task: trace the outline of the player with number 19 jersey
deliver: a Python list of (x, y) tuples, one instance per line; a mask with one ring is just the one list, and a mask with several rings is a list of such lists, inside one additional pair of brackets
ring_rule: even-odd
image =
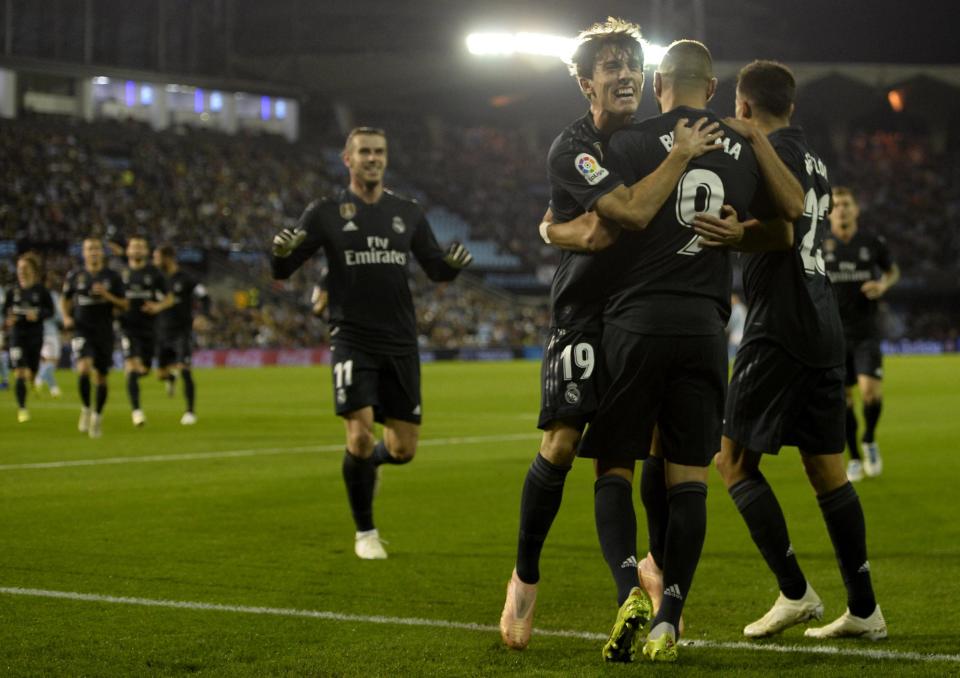
[[(609, 265), (615, 278), (603, 315), (604, 334), (600, 361), (600, 385), (605, 394), (592, 424), (581, 443), (580, 455), (591, 457), (646, 457), (655, 424), (659, 424), (664, 458), (674, 463), (692, 466), (708, 466), (720, 443), (727, 370), (725, 327), (729, 316), (732, 272), (730, 254), (726, 249), (701, 247), (692, 226), (696, 213), (718, 214), (722, 204), (732, 205), (742, 217), (749, 212), (764, 219), (772, 214), (751, 144), (724, 124), (723, 148), (692, 160), (673, 193), (643, 231), (622, 233)], [(719, 121), (713, 112), (680, 106), (667, 113), (623, 129), (610, 142), (621, 174), (628, 185), (654, 171), (671, 150), (674, 128), (680, 119)]]
[[(601, 336), (603, 304), (608, 283), (608, 268), (602, 263), (610, 257), (609, 250), (591, 254), (561, 250), (561, 260), (553, 279), (551, 290), (551, 330), (546, 346), (541, 370), (542, 398), (538, 427), (545, 428), (553, 421), (573, 418), (580, 426), (588, 421), (596, 408), (597, 396), (592, 378), (595, 370), (595, 357)], [(588, 112), (561, 132), (552, 145), (548, 155), (548, 173), (551, 185), (551, 209), (556, 223), (568, 222), (591, 210), (601, 197), (624, 183), (619, 174), (607, 166), (606, 148), (609, 138), (597, 129), (592, 113)]]

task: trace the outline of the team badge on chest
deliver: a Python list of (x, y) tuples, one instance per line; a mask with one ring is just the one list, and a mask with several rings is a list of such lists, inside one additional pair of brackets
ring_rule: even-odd
[(404, 220), (399, 216), (395, 216), (392, 221), (392, 228), (396, 233), (401, 234), (405, 232), (406, 226)]
[(351, 220), (356, 214), (356, 205), (351, 202), (346, 202), (339, 205), (339, 212), (341, 217), (346, 220)]

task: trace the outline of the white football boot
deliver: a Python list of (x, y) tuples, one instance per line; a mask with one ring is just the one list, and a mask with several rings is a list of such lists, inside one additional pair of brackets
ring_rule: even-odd
[(196, 415), (192, 412), (185, 412), (181, 418), (180, 423), (181, 425), (188, 426), (193, 425), (197, 423), (197, 419)]
[(866, 638), (874, 641), (886, 638), (888, 634), (886, 624), (878, 604), (871, 615), (866, 618), (856, 617), (847, 609), (844, 614), (833, 622), (823, 627), (809, 628), (804, 632), (805, 637), (821, 639), (856, 637)]
[(377, 529), (363, 532), (357, 532), (355, 539), (355, 552), (358, 557), (362, 559), (368, 560), (387, 559), (387, 554), (383, 546), (383, 542), (380, 538)]
[(97, 439), (102, 437), (102, 415), (97, 413), (91, 413), (89, 417), (89, 425), (88, 434), (91, 439)]
[(525, 649), (529, 643), (532, 631), (532, 625), (537, 593), (537, 585), (524, 583), (518, 576), (515, 568), (506, 590), (506, 597), (500, 620), (500, 629), (502, 640), (508, 647), (519, 650)]
[(146, 422), (146, 417), (142, 409), (137, 409), (132, 411), (131, 417), (133, 425), (136, 427), (142, 427)]
[(88, 434), (91, 415), (91, 410), (87, 407), (83, 407), (82, 406), (77, 428), (79, 432)]
[(749, 638), (761, 638), (778, 634), (784, 630), (798, 624), (814, 619), (818, 620), (822, 619), (824, 608), (821, 600), (808, 582), (806, 590), (802, 598), (798, 600), (792, 600), (787, 598), (781, 593), (771, 609), (760, 619), (746, 626), (743, 630), (744, 635)]
[(862, 447), (863, 465), (864, 471), (867, 477), (876, 477), (882, 474), (883, 464), (878, 445), (876, 442), (869, 443), (863, 442)]
[(848, 463), (846, 473), (848, 479), (851, 483), (863, 480), (864, 476), (864, 471), (862, 461), (855, 459), (851, 459)]

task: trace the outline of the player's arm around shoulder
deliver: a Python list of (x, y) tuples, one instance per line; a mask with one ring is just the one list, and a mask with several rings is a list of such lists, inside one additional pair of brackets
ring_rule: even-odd
[(273, 278), (279, 280), (287, 279), (311, 256), (319, 249), (322, 243), (321, 237), (322, 231), (321, 225), (322, 211), (330, 201), (324, 197), (309, 204), (294, 228), (284, 228), (273, 236), (271, 251), (271, 270)]
[(590, 253), (600, 251), (612, 245), (620, 235), (621, 229), (618, 225), (602, 218), (595, 212), (587, 212), (570, 221), (564, 222), (556, 222), (551, 208), (548, 208), (541, 222), (539, 229), (540, 236), (545, 243), (561, 249), (585, 253)]
[(782, 156), (759, 127), (751, 122), (728, 117), (724, 119), (724, 124), (745, 139), (753, 150), (770, 199), (780, 217), (791, 223), (800, 218), (804, 211), (804, 193), (803, 188), (795, 173), (788, 165), (790, 159)]
[(642, 230), (647, 227), (673, 192), (690, 161), (699, 156), (720, 148), (717, 141), (724, 135), (719, 122), (702, 117), (691, 125), (688, 119), (682, 118), (676, 122), (667, 156), (656, 169), (629, 187), (621, 186), (598, 199), (595, 208), (600, 216), (616, 223), (628, 230)]

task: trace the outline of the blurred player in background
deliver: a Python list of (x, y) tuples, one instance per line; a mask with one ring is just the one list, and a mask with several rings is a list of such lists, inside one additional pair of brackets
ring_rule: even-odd
[[(871, 478), (882, 473), (882, 461), (875, 434), (882, 407), (882, 385), (883, 371), (881, 345), (882, 332), (879, 324), (878, 301), (900, 278), (899, 266), (893, 261), (884, 238), (860, 230), (858, 225), (859, 207), (851, 189), (844, 187), (833, 187), (833, 210), (830, 214), (831, 233), (824, 242), (824, 257), (828, 276), (837, 294), (846, 342), (846, 379), (847, 393), (846, 436), (851, 458), (846, 472), (851, 481), (860, 481), (865, 474)], [(852, 387), (858, 386), (863, 405), (864, 433), (862, 440), (862, 458), (857, 436), (857, 420), (854, 412)]]
[[(777, 579), (780, 596), (764, 616), (742, 630), (750, 638), (768, 637), (809, 619), (821, 619), (824, 606), (799, 567), (781, 507), (759, 468), (764, 453), (776, 455), (783, 444), (799, 446), (801, 459), (823, 515), (847, 591), (848, 609), (840, 618), (825, 627), (807, 629), (805, 636), (819, 638), (861, 636), (876, 639), (886, 637), (886, 625), (874, 596), (867, 557), (865, 522), (860, 500), (844, 472), (843, 332), (835, 294), (828, 280), (821, 248), (828, 231), (831, 191), (826, 166), (807, 143), (801, 129), (791, 126), (796, 86), (792, 73), (780, 63), (759, 60), (747, 66), (739, 73), (736, 102), (738, 122), (736, 127), (744, 136), (765, 135), (805, 190), (804, 212), (789, 228), (777, 233), (776, 252), (758, 245), (756, 228), (733, 246), (745, 251), (743, 279), (749, 307), (744, 338), (736, 357), (725, 413), (723, 446), (716, 458), (717, 467), (760, 552)], [(703, 216), (697, 223), (718, 225), (719, 220)]]
[[(191, 365), (194, 329), (205, 329), (210, 315), (210, 299), (204, 286), (180, 268), (177, 262), (175, 249), (168, 244), (155, 249), (153, 255), (154, 264), (166, 277), (166, 287), (171, 304), (159, 313), (156, 323), (158, 376), (167, 386), (168, 394), (172, 396), (177, 372), (182, 379), (186, 408), (180, 420), (181, 425), (193, 425), (198, 421), (195, 412), (195, 386)], [(193, 308), (195, 299), (201, 303), (201, 315), (194, 319)]]
[[(408, 281), (407, 263), (411, 251), (431, 281), (451, 281), (473, 260), (467, 249), (454, 242), (446, 252), (440, 248), (420, 205), (383, 188), (383, 178), (387, 163), (387, 139), (382, 129), (356, 128), (347, 137), (343, 157), (351, 182), (334, 197), (319, 199), (308, 206), (295, 229), (284, 229), (273, 239), (272, 268), (274, 279), (286, 279), (322, 247), (327, 260), (331, 347), (335, 410), (344, 420), (347, 446), (343, 462), (343, 476), (356, 528), (354, 553), (362, 559), (382, 559), (387, 557), (373, 519), (373, 497), (378, 467), (383, 464), (407, 464), (415, 455), (422, 413), (419, 358), (414, 310)], [(374, 421), (383, 423), (383, 441), (377, 442), (374, 433)]]
[[(615, 18), (582, 32), (571, 70), (591, 108), (586, 114), (563, 131), (553, 143), (548, 158), (551, 198), (550, 210), (540, 232), (545, 241), (564, 250), (551, 288), (552, 326), (541, 369), (542, 399), (538, 427), (544, 430), (540, 448), (527, 473), (522, 490), (517, 559), (508, 587), (500, 622), (501, 636), (508, 646), (521, 650), (529, 643), (539, 577), (539, 559), (545, 540), (560, 506), (565, 479), (573, 463), (582, 431), (594, 413), (598, 398), (593, 377), (598, 368), (598, 350), (602, 332), (601, 316), (608, 279), (608, 252), (591, 253), (611, 246), (622, 228), (639, 230), (666, 200), (690, 159), (714, 147), (716, 125), (678, 125), (676, 150), (649, 176), (629, 187), (607, 163), (607, 145), (612, 134), (630, 123), (640, 101), (643, 82), (643, 57), (638, 26)], [(606, 459), (596, 465), (595, 504), (597, 530), (601, 548), (616, 585), (620, 611), (602, 656), (608, 661), (630, 661), (635, 654), (637, 634), (652, 614), (651, 600), (639, 585), (636, 552), (636, 521), (632, 498), (633, 455), (617, 459)]]
[(122, 335), (121, 339), (128, 396), (132, 408), (131, 418), (134, 426), (141, 427), (146, 423), (146, 416), (141, 408), (139, 380), (150, 372), (155, 350), (156, 328), (156, 315), (173, 305), (173, 296), (168, 294), (165, 279), (159, 268), (149, 262), (150, 252), (146, 239), (140, 235), (129, 238), (126, 249), (127, 267), (122, 274), (127, 308), (121, 316)]
[(50, 292), (55, 311), (54, 315), (45, 320), (43, 326), (43, 344), (41, 352), (41, 365), (34, 382), (35, 388), (40, 389), (46, 386), (52, 397), (57, 398), (61, 397), (61, 390), (57, 383), (55, 373), (61, 357), (61, 346), (60, 329), (63, 323), (63, 319), (60, 311), (60, 296), (52, 274), (48, 273), (46, 287)]
[[(104, 248), (100, 239), (86, 238), (82, 245), (83, 267), (70, 272), (65, 280), (61, 301), (61, 308), (65, 329), (74, 331), (71, 345), (79, 375), (78, 388), (82, 404), (77, 430), (94, 438), (102, 437), (102, 412), (108, 396), (107, 376), (112, 365), (114, 344), (113, 321), (115, 312), (127, 309), (127, 301), (124, 297), (123, 283), (119, 274), (104, 266)], [(91, 377), (96, 389), (94, 406), (91, 410)]]
[(17, 283), (6, 291), (2, 307), (2, 318), (10, 336), (9, 352), (15, 375), (15, 393), (18, 406), (17, 421), (25, 424), (31, 418), (26, 406), (27, 390), (38, 370), (43, 342), (43, 322), (54, 314), (53, 303), (49, 293), (42, 283), (40, 264), (35, 255), (29, 253), (20, 256), (17, 261), (16, 270)]
[[(5, 325), (0, 316), (0, 390), (5, 390), (9, 388), (9, 358)], [(6, 291), (2, 285), (0, 285), (0, 307), (5, 301), (6, 295)]]

